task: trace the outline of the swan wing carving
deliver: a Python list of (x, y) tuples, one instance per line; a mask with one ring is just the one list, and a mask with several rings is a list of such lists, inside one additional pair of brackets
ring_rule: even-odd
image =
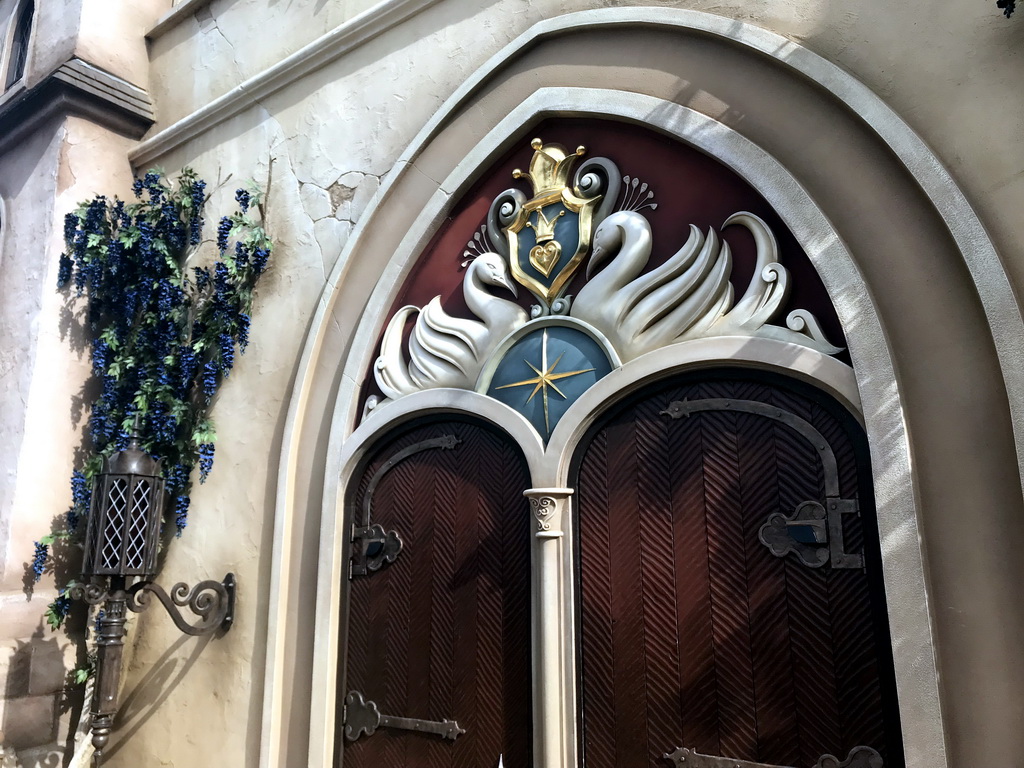
[(842, 350), (827, 341), (816, 319), (804, 309), (791, 312), (784, 327), (768, 324), (788, 295), (788, 273), (778, 261), (778, 245), (768, 225), (757, 216), (744, 212), (732, 215), (723, 226), (741, 225), (753, 235), (757, 253), (754, 277), (738, 301), (734, 301), (734, 291), (729, 279), (733, 265), (730, 248), (712, 228), (705, 236), (693, 225), (686, 243), (662, 265), (642, 275), (650, 256), (652, 241), (650, 225), (642, 215), (631, 211), (618, 211), (604, 220), (595, 233), (593, 251), (588, 268), (588, 277), (598, 265), (607, 264), (578, 293), (569, 314), (596, 327), (607, 336), (624, 361), (669, 344), (700, 337), (736, 335), (761, 336), (804, 345), (830, 355)]
[[(393, 399), (422, 390), (441, 387), (473, 388), (481, 369), (495, 347), (506, 335), (527, 322), (529, 316), (518, 304), (493, 294), (491, 288), (503, 288), (516, 295), (514, 283), (510, 279), (506, 262), (495, 253), (484, 253), (471, 262), (463, 282), (463, 292), (468, 307), (476, 319), (454, 317), (444, 310), (439, 297), (435, 297), (422, 309), (411, 305), (402, 307), (393, 317), (385, 330), (380, 353), (374, 364), (374, 375), (378, 385), (387, 398)], [(409, 339), (407, 353), (403, 343), (406, 324), (415, 314), (416, 319)]]

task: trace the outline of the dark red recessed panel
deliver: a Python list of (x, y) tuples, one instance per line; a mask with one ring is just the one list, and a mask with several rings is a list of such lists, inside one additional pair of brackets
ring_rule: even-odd
[[(781, 323), (791, 309), (806, 308), (819, 318), (827, 337), (836, 345), (845, 345), (842, 329), (820, 278), (796, 241), (768, 203), (752, 187), (724, 165), (688, 145), (645, 128), (609, 120), (581, 119), (550, 119), (523, 133), (520, 144), (480, 176), (480, 181), (462, 197), (421, 256), (392, 307), (392, 312), (407, 304), (422, 306), (436, 296), (441, 296), (444, 307), (451, 315), (468, 316), (461, 290), (463, 251), (485, 220), (491, 201), (504, 190), (515, 186), (530, 195), (529, 181), (512, 177), (513, 168), (527, 169), (533, 152), (528, 143), (534, 137), (572, 149), (582, 144), (588, 149), (585, 157), (605, 156), (617, 163), (622, 174), (645, 181), (655, 193), (656, 210), (643, 209), (652, 226), (655, 240), (649, 268), (660, 265), (686, 241), (691, 223), (706, 231), (710, 226), (718, 230), (729, 216), (739, 211), (748, 211), (764, 218), (778, 238), (782, 263), (792, 275), (790, 299), (774, 322)], [(722, 231), (734, 254), (733, 281), (740, 295), (751, 277), (755, 253), (752, 237), (740, 226)], [(371, 372), (367, 373), (363, 396), (379, 394)], [(576, 293), (584, 279), (582, 269), (567, 292)], [(533, 299), (524, 288), (520, 290), (520, 303), (527, 308)]]

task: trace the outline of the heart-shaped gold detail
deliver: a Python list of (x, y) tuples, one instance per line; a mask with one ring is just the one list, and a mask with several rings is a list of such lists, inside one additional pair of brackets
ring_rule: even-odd
[(529, 255), (531, 265), (533, 266), (546, 277), (549, 277), (552, 270), (559, 260), (561, 253), (561, 245), (556, 241), (550, 241), (542, 245), (537, 245), (532, 248)]

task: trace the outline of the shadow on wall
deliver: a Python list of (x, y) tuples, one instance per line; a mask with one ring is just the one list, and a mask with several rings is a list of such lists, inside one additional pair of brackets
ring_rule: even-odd
[(63, 700), (62, 694), (65, 680), (63, 653), (56, 640), (41, 623), (30, 639), (16, 641), (16, 646), (0, 656), (0, 670), (6, 667), (6, 683), (0, 707), (3, 713), (0, 728), (3, 734), (2, 743), (19, 751), (51, 744), (57, 736), (57, 727)]
[[(122, 695), (123, 702), (115, 719), (112, 744), (104, 753), (107, 758), (115, 755), (126, 742), (154, 715), (196, 662), (208, 643), (222, 633), (216, 633), (196, 638), (184, 635), (172, 644), (131, 691), (125, 690)], [(177, 656), (180, 650), (190, 642), (194, 645), (191, 651), (183, 660)]]
[(851, 73), (888, 104), (922, 136), (961, 183), (978, 170), (994, 168), (986, 162), (995, 147), (1002, 158), (1002, 168), (992, 181), (997, 186), (1016, 175), (1024, 158), (1024, 147), (1008, 139), (1020, 100), (1019, 67), (1012, 66), (1024, 42), (1024, 25), (1018, 15), (1007, 21), (996, 6), (996, 1), (932, 3), (925, 12), (902, 10), (889, 4), (816, 3), (810, 17), (793, 39)]

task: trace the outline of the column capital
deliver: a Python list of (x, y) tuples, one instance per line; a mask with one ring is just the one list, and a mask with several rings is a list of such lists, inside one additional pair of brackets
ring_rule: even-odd
[(560, 538), (563, 534), (562, 526), (563, 514), (568, 502), (569, 497), (574, 493), (574, 489), (568, 488), (535, 488), (524, 491), (524, 495), (528, 498), (532, 512), (536, 520), (536, 537), (541, 538)]

